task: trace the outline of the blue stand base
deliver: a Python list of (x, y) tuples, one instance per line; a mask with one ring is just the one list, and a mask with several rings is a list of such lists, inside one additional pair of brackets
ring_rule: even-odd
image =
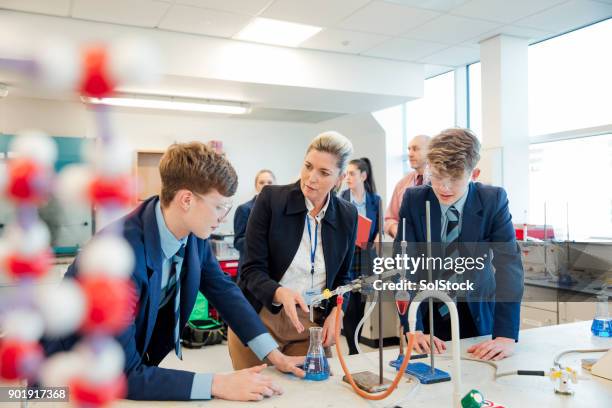
[[(433, 384), (448, 381), (451, 379), (449, 373), (436, 368), (432, 374), (431, 367), (424, 363), (418, 362), (416, 363), (409, 363), (406, 368), (405, 373), (409, 374), (415, 377), (423, 384)], [(390, 362), (390, 365), (398, 370), (401, 365), (401, 358), (398, 357), (398, 359)]]

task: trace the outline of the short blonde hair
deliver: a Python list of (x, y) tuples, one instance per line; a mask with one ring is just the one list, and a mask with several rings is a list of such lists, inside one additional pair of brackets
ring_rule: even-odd
[(315, 137), (308, 147), (307, 154), (312, 150), (329, 153), (337, 157), (337, 166), (340, 170), (341, 173), (345, 171), (348, 164), (348, 161), (353, 152), (353, 146), (350, 140), (338, 132), (334, 131), (326, 131)]
[(186, 189), (204, 195), (214, 188), (223, 196), (228, 197), (235, 193), (238, 183), (238, 177), (231, 163), (222, 155), (214, 151), (211, 147), (199, 142), (192, 142), (188, 143), (176, 143), (170, 146), (161, 158), (159, 169), (162, 184), (160, 197), (162, 206), (167, 207), (180, 189)]
[(427, 157), (430, 168), (438, 172), (442, 175), (454, 177), (461, 177), (466, 171), (471, 172), (476, 166), (480, 158), (480, 142), (471, 130), (463, 128), (450, 128), (443, 131), (430, 140)]

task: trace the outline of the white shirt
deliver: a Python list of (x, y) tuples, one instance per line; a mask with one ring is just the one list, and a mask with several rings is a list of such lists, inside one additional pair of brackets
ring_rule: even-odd
[[(305, 197), (305, 203), (308, 211), (307, 216), (310, 223), (310, 237), (306, 219), (306, 216), (304, 220), (304, 229), (298, 249), (291, 263), (279, 283), (281, 286), (289, 288), (301, 294), (307, 289), (314, 289), (323, 290), (326, 285), (326, 275), (325, 262), (321, 238), (321, 221), (324, 217), (329, 204), (330, 198), (328, 193), (327, 201), (315, 218), (310, 215), (310, 211), (314, 208), (314, 204)], [(314, 247), (315, 233), (315, 229), (317, 236), (317, 245), (315, 253), (314, 266), (314, 275), (311, 274), (311, 252)]]

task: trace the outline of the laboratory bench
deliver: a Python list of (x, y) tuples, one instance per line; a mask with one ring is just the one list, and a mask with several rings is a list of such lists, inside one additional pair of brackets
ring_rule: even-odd
[[(308, 382), (289, 375), (281, 374), (271, 367), (264, 370), (283, 387), (285, 393), (256, 403), (242, 403), (219, 400), (180, 402), (142, 402), (122, 400), (116, 403), (117, 407), (135, 407), (139, 406), (154, 407), (237, 407), (241, 406), (270, 407), (410, 407), (447, 408), (452, 405), (452, 382), (447, 382), (430, 385), (419, 384), (404, 377), (396, 391), (383, 401), (368, 401), (357, 396), (348, 384), (342, 381), (342, 372), (338, 358), (330, 358), (329, 363), (334, 375), (329, 380), (320, 382)], [(598, 407), (609, 406), (612, 399), (612, 381), (594, 376), (581, 367), (581, 358), (598, 358), (602, 353), (569, 354), (560, 361), (563, 365), (578, 369), (579, 376), (578, 383), (570, 386), (575, 392), (571, 397), (554, 393), (554, 384), (548, 377), (510, 376), (494, 379), (494, 368), (481, 362), (462, 361), (462, 395), (473, 389), (480, 391), (486, 399), (504, 407)], [(595, 337), (590, 332), (590, 321), (579, 322), (520, 331), (520, 339), (514, 355), (497, 363), (499, 372), (518, 370), (543, 370), (547, 372), (553, 365), (553, 358), (563, 350), (577, 349), (612, 348), (612, 339)], [(345, 357), (351, 372), (369, 370), (378, 373), (378, 351), (365, 354)], [(184, 368), (216, 371), (228, 368), (228, 362), (217, 359), (207, 362), (205, 366), (195, 368), (192, 362), (167, 359), (164, 366), (175, 368)], [(384, 376), (392, 380), (397, 371), (387, 364), (397, 357), (397, 348), (387, 348), (384, 352)], [(451, 343), (447, 342), (447, 353), (436, 357), (436, 367), (451, 373)], [(462, 355), (468, 355), (465, 349), (487, 337), (481, 337), (461, 340)], [(30, 407), (48, 408), (48, 403), (30, 403)]]

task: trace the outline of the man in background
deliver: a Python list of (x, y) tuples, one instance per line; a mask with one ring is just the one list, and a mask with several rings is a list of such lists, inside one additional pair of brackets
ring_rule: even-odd
[(408, 151), (408, 155), (410, 166), (413, 170), (406, 175), (397, 183), (395, 187), (385, 215), (384, 232), (394, 238), (396, 237), (399, 223), (399, 212), (403, 196), (407, 188), (422, 185), (424, 182), (424, 176), (428, 146), (430, 137), (426, 135), (417, 135), (409, 142)]

